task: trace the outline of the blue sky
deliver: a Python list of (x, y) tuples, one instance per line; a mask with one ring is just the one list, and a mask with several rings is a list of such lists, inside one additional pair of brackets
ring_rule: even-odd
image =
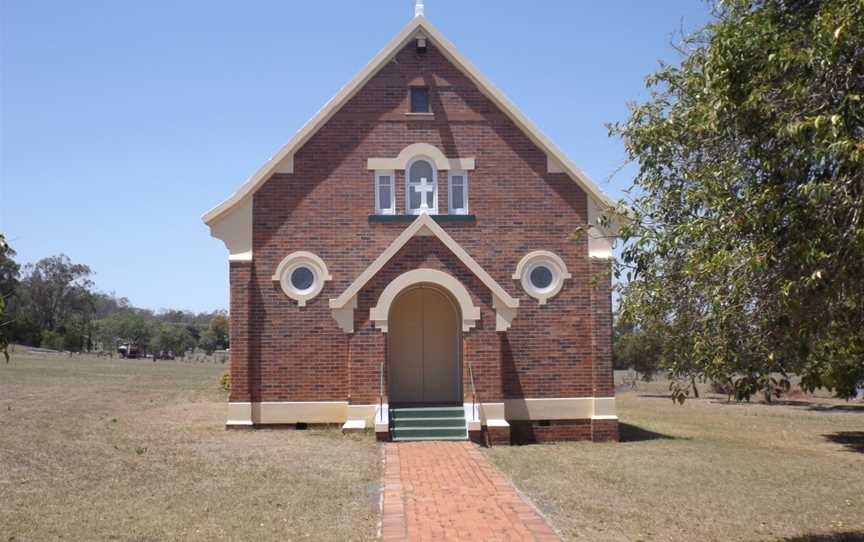
[[(60, 252), (92, 267), (99, 290), (117, 292), (139, 307), (208, 310), (228, 307), (227, 251), (200, 220), (200, 215), (232, 193), (408, 22), (413, 12), (413, 0), (321, 1), (151, 1), (147, 2), (0, 0), (0, 225), (25, 263)], [(708, 5), (699, 0), (627, 1), (586, 1), (426, 0), (426, 17), (611, 196), (618, 198), (629, 184), (632, 167), (608, 181), (625, 156), (621, 142), (608, 138), (604, 123), (626, 119), (626, 102), (645, 98), (644, 77), (656, 69), (658, 60), (676, 61), (670, 42), (678, 29), (694, 30), (708, 20)]]

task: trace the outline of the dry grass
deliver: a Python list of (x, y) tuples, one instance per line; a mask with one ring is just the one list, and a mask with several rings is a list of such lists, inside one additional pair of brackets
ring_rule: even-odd
[[(34, 356), (17, 354), (9, 365), (0, 364), (0, 542), (40, 540), (362, 540), (376, 537), (380, 453), (370, 437), (346, 438), (336, 431), (271, 431), (235, 432), (223, 430), (225, 404), (217, 384), (224, 365)], [(567, 540), (644, 541), (738, 540), (816, 542), (864, 540), (864, 405), (801, 397), (784, 405), (736, 405), (715, 396), (677, 406), (664, 396), (665, 384), (640, 384), (640, 390), (618, 395), (625, 442), (618, 444), (572, 444), (493, 448), (488, 455), (547, 515)]]
[(0, 365), (0, 541), (62, 540), (362, 540), (376, 537), (380, 452), (371, 437), (345, 438), (337, 431), (228, 431), (224, 430), (225, 398), (218, 390), (218, 378), (226, 367), (202, 364), (15, 355), (11, 363)]
[(488, 452), (491, 459), (531, 498), (568, 540), (613, 541), (726, 541), (733, 540), (817, 542), (864, 540), (864, 405), (811, 398), (782, 405), (730, 404), (718, 396), (689, 401), (683, 406), (673, 405), (662, 384), (642, 384), (639, 391), (619, 394), (619, 415), (625, 424), (621, 434), (628, 442), (608, 444), (579, 443), (539, 446), (497, 447)]

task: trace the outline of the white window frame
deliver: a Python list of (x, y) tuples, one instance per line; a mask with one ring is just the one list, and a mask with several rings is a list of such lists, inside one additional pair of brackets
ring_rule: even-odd
[[(549, 251), (539, 250), (530, 253), (521, 259), (517, 266), (512, 278), (520, 281), (524, 291), (530, 296), (536, 299), (540, 305), (545, 305), (548, 300), (556, 296), (562, 289), (565, 281), (572, 278), (564, 261), (557, 255)], [(547, 267), (552, 274), (552, 282), (547, 287), (540, 289), (531, 282), (531, 274), (537, 267)]]
[[(285, 257), (280, 263), (271, 278), (273, 282), (278, 283), (285, 295), (296, 301), (300, 307), (304, 307), (306, 303), (319, 295), (323, 289), (326, 282), (332, 279), (325, 263), (321, 258), (311, 252), (297, 251)], [(303, 290), (296, 289), (290, 280), (294, 271), (301, 267), (309, 268), (313, 275), (313, 282), (310, 287)]]
[(420, 215), (420, 209), (411, 209), (410, 194), (410, 186), (411, 182), (410, 175), (411, 169), (416, 162), (423, 161), (427, 162), (431, 167), (433, 179), (433, 207), (427, 211), (431, 215), (437, 215), (439, 211), (438, 198), (438, 173), (435, 161), (425, 156), (417, 156), (408, 162), (405, 167), (405, 204), (406, 214), (411, 215)]
[[(376, 170), (374, 177), (374, 182), (375, 212), (379, 215), (396, 215), (395, 194), (395, 171), (391, 170)], [(389, 185), (390, 191), (390, 201), (389, 208), (380, 208), (380, 195), (379, 193), (381, 184), (378, 180), (382, 177), (387, 177), (388, 175), (390, 179)]]
[[(456, 215), (465, 215), (469, 214), (469, 183), (467, 171), (455, 170), (448, 171), (448, 199), (449, 213)], [(461, 176), (463, 179), (463, 198), (464, 208), (454, 208), (453, 203), (453, 176)]]

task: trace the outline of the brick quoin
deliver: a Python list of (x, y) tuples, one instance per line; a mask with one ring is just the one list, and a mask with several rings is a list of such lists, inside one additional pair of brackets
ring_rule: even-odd
[[(420, 267), (443, 270), (461, 281), (482, 313), (476, 327), (463, 334), (463, 390), (469, 390), (467, 363), (474, 364), (478, 394), (485, 403), (513, 398), (614, 397), (611, 361), (611, 308), (609, 260), (588, 258), (587, 238), (573, 238), (574, 231), (588, 222), (587, 194), (564, 173), (548, 173), (547, 155), (432, 44), (422, 56), (409, 43), (294, 154), (294, 174), (274, 174), (253, 196), (253, 262), (231, 262), (231, 401), (348, 401), (352, 404), (374, 404), (378, 401), (380, 364), (386, 355), (386, 335), (371, 325), (369, 312), (388, 283), (403, 272)], [(427, 143), (438, 147), (447, 157), (476, 157), (476, 169), (469, 172), (469, 207), (476, 221), (440, 224), (509, 294), (520, 300), (518, 314), (507, 332), (496, 332), (491, 291), (435, 237), (416, 237), (410, 240), (359, 293), (353, 333), (342, 332), (331, 315), (327, 301), (340, 295), (408, 225), (368, 221), (374, 210), (374, 180), (366, 159), (394, 157), (411, 143)], [(310, 251), (324, 260), (332, 277), (321, 293), (301, 308), (270, 279), (281, 260), (294, 251)], [(542, 306), (511, 278), (520, 259), (533, 250), (549, 250), (563, 259), (572, 275), (559, 294)], [(513, 422), (513, 435), (532, 440), (617, 439), (617, 421), (584, 419), (541, 427), (535, 422)], [(428, 86), (432, 115), (424, 119), (408, 115), (408, 88), (413, 85)], [(394, 185), (397, 214), (405, 213), (404, 171), (397, 171)], [(447, 171), (438, 171), (438, 213), (447, 213)], [(496, 440), (509, 440), (511, 435), (496, 435)]]

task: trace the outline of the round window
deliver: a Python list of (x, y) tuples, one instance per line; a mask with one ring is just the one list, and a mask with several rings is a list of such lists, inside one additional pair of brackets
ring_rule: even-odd
[(299, 266), (292, 271), (290, 279), (291, 285), (300, 293), (304, 293), (312, 288), (315, 282), (315, 274), (308, 266)]
[(285, 295), (296, 301), (300, 307), (305, 306), (307, 302), (320, 294), (324, 287), (325, 282), (332, 278), (328, 272), (327, 267), (323, 260), (311, 252), (298, 251), (284, 258), (277, 268), (272, 277), (273, 282), (278, 283)]
[(532, 286), (538, 290), (547, 290), (553, 283), (553, 277), (554, 279), (553, 271), (548, 267), (542, 264), (533, 267), (529, 275)]
[(546, 303), (549, 299), (557, 295), (561, 290), (565, 280), (572, 277), (567, 270), (566, 265), (562, 259), (550, 251), (536, 251), (528, 254), (518, 263), (513, 279), (521, 281), (522, 286), (526, 293), (538, 300), (541, 305)]

